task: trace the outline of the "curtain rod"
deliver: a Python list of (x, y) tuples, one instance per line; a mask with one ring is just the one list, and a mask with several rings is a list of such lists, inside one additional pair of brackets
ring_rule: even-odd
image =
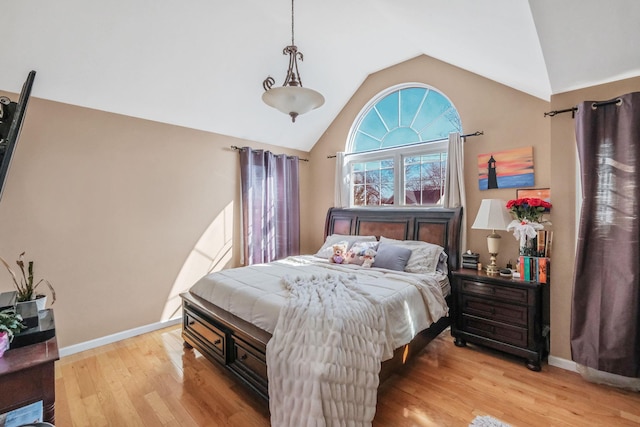
[[(244, 151), (244, 148), (233, 145), (229, 147), (234, 151)], [(302, 158), (298, 158), (299, 161), (309, 162), (309, 160), (307, 159)], [(288, 158), (292, 158), (296, 156), (291, 156), (287, 155)]]
[[(462, 135), (460, 136), (463, 138), (475, 136), (485, 135), (483, 131), (476, 131), (476, 132), (468, 134)], [(327, 158), (334, 158), (337, 156), (335, 155), (328, 155)], [(418, 143), (414, 144), (409, 144), (412, 145), (423, 144), (421, 143)], [(439, 140), (435, 140), (433, 141), (428, 141), (430, 142), (441, 141)]]
[[(572, 118), (575, 118), (575, 112), (579, 109), (576, 105), (575, 107), (559, 110), (555, 110), (548, 112), (544, 112), (544, 118), (548, 116), (552, 117), (558, 114), (569, 112), (573, 113), (572, 114)], [(613, 104), (617, 104), (615, 105), (619, 106), (623, 103), (621, 98), (617, 98), (612, 100), (599, 102), (595, 102), (591, 104), (592, 109), (596, 109), (598, 107)]]

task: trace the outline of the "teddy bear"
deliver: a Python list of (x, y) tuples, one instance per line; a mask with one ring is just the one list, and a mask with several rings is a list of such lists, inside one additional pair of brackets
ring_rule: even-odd
[(330, 261), (331, 263), (342, 264), (345, 260), (344, 253), (345, 255), (345, 248), (343, 245), (335, 244), (337, 245), (333, 245), (333, 253), (331, 257), (330, 256)]
[(362, 266), (368, 268), (372, 267), (373, 265), (375, 256), (377, 252), (373, 249), (369, 248), (365, 250), (363, 256), (362, 254), (363, 261)]

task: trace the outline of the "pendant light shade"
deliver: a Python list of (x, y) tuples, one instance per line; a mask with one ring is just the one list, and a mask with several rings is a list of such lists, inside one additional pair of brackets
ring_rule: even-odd
[(283, 86), (270, 89), (263, 93), (262, 100), (268, 105), (286, 114), (289, 114), (294, 122), (298, 115), (306, 113), (323, 105), (324, 103), (324, 97), (318, 92), (312, 89), (306, 88), (299, 86)]
[(282, 54), (289, 55), (289, 64), (286, 77), (282, 87), (272, 88), (275, 81), (271, 76), (267, 77), (263, 82), (263, 88), (266, 90), (262, 97), (263, 101), (268, 105), (286, 114), (290, 114), (293, 123), (298, 115), (306, 113), (323, 105), (325, 100), (323, 96), (317, 91), (303, 87), (298, 68), (298, 59), (303, 60), (303, 54), (297, 50), (297, 47), (294, 42), (294, 0), (292, 0), (291, 7), (291, 35), (292, 33), (291, 45), (285, 47)]

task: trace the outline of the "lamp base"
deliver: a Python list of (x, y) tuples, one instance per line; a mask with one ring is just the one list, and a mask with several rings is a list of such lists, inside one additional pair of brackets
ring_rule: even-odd
[(498, 275), (500, 270), (498, 266), (497, 267), (496, 259), (497, 253), (491, 253), (490, 256), (490, 264), (486, 266), (486, 273), (489, 275)]

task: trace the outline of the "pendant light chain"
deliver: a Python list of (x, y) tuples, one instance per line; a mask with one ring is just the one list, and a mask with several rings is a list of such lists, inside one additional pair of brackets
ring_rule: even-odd
[(292, 0), (291, 15), (291, 28), (292, 36), (291, 41), (292, 39), (291, 45), (294, 46), (295, 46), (294, 39), (294, 0)]

